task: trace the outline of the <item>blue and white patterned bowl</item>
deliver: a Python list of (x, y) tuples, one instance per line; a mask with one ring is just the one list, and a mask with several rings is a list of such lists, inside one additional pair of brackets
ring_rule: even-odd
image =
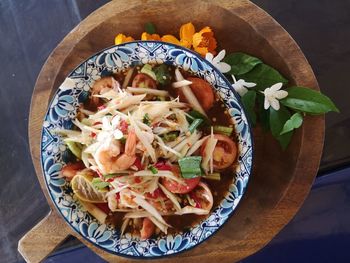
[[(43, 125), (41, 147), (41, 162), (46, 184), (53, 202), (62, 216), (70, 226), (84, 238), (98, 247), (114, 254), (138, 258), (153, 258), (178, 253), (194, 247), (202, 242), (212, 235), (226, 222), (237, 206), (245, 191), (252, 167), (252, 138), (250, 127), (245, 113), (241, 105), (239, 97), (225, 77), (212, 65), (197, 54), (179, 46), (153, 41), (137, 41), (111, 47), (104, 50), (89, 58), (75, 69), (60, 86), (49, 106)], [(52, 131), (61, 128), (69, 129), (73, 126), (71, 121), (76, 115), (79, 103), (83, 102), (87, 97), (92, 84), (103, 75), (145, 63), (164, 63), (183, 68), (208, 81), (219, 95), (226, 106), (233, 120), (239, 144), (239, 151), (238, 166), (228, 193), (217, 208), (204, 220), (186, 232), (142, 241), (128, 234), (121, 236), (119, 230), (106, 225), (102, 225), (82, 208), (80, 204), (73, 197), (73, 193), (65, 180), (59, 176), (62, 167), (67, 159), (68, 152), (61, 138)]]

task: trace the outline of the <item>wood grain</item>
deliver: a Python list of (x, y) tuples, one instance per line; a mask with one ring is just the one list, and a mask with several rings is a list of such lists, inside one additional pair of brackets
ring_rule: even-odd
[[(28, 262), (40, 262), (50, 253), (61, 243), (69, 236), (70, 230), (68, 226), (62, 223), (62, 218), (55, 212), (52, 211), (43, 219), (32, 229), (23, 237), (19, 240), (18, 249), (24, 259)], [(50, 236), (50, 238), (46, 237)]]
[[(113, 44), (114, 36), (119, 32), (132, 35), (137, 40), (143, 30), (144, 23), (150, 21), (156, 24), (160, 34), (171, 33), (176, 34), (181, 24), (191, 21), (199, 28), (209, 24), (213, 29), (221, 49), (225, 48), (227, 52), (243, 51), (261, 58), (284, 74), (292, 83), (310, 87), (318, 91), (318, 85), (311, 68), (298, 46), (286, 31), (271, 17), (249, 1), (203, 1), (171, 0), (125, 1), (117, 0), (109, 3), (96, 11), (83, 21), (60, 43), (47, 60), (37, 80), (32, 99), (29, 127), (29, 135), (32, 158), (40, 184), (52, 209), (55, 209), (46, 189), (40, 165), (40, 136), (43, 119), (50, 99), (67, 74), (76, 66), (94, 53)], [(264, 133), (258, 128), (253, 131), (255, 144), (253, 173), (246, 193), (236, 211), (228, 223), (211, 238), (202, 244), (189, 251), (176, 255), (183, 263), (198, 260), (205, 262), (232, 262), (237, 261), (257, 251), (269, 242), (293, 217), (303, 202), (309, 191), (317, 172), (323, 147), (324, 129), (324, 117), (306, 117), (303, 127), (294, 135), (291, 146), (284, 152), (270, 135)], [(137, 261), (116, 256), (103, 251), (88, 243), (78, 234), (70, 230), (70, 232), (102, 257), (108, 261), (129, 262)], [(21, 243), (21, 253), (40, 253), (30, 248), (41, 242), (56, 240), (55, 234), (34, 237), (27, 251), (27, 243)], [(160, 262), (174, 262), (175, 256), (156, 260)], [(57, 222), (64, 227), (65, 223), (63, 219)], [(43, 254), (39, 255), (31, 258), (42, 258)]]

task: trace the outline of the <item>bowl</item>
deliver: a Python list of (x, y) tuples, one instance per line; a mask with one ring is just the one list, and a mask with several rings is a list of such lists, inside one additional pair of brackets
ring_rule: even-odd
[[(94, 245), (108, 252), (122, 256), (141, 258), (153, 258), (171, 255), (193, 248), (212, 236), (229, 218), (233, 214), (245, 191), (251, 173), (253, 152), (252, 133), (238, 94), (234, 91), (229, 82), (215, 67), (195, 52), (176, 45), (154, 41), (136, 41), (106, 48), (87, 59), (70, 73), (54, 95), (46, 114), (42, 128), (41, 147), (41, 164), (47, 188), (51, 198), (57, 209), (70, 227), (88, 241)], [(208, 217), (195, 226), (186, 231), (171, 235), (162, 236), (145, 240), (141, 240), (137, 237), (127, 234), (121, 236), (119, 230), (105, 224), (101, 224), (82, 208), (79, 202), (73, 198), (73, 192), (66, 181), (60, 175), (60, 171), (67, 160), (68, 151), (61, 137), (53, 132), (57, 129), (70, 129), (73, 125), (71, 121), (76, 115), (79, 104), (86, 99), (94, 81), (111, 72), (116, 72), (137, 65), (141, 65), (146, 63), (167, 64), (182, 68), (206, 80), (210, 83), (225, 105), (233, 121), (239, 147), (239, 153), (236, 170), (229, 188), (229, 191), (219, 205), (212, 210)]]

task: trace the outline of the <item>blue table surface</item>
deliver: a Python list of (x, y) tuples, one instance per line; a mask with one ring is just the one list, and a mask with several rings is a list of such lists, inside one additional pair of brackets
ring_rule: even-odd
[[(243, 263), (280, 262), (288, 263), (303, 262), (315, 262), (319, 263), (338, 262), (350, 262), (350, 254), (347, 250), (350, 243), (350, 168), (346, 168), (323, 176), (316, 179), (310, 194), (299, 211), (291, 222), (265, 247), (253, 255), (241, 261)], [(81, 244), (80, 245), (59, 251), (48, 258), (44, 263), (59, 263), (63, 262), (67, 263), (80, 262), (90, 263), (95, 262), (106, 262), (95, 254), (88, 248)]]
[[(1, 85), (0, 94), (0, 173), (0, 262), (19, 262), (23, 260), (17, 251), (18, 240), (48, 213), (49, 207), (37, 180), (29, 152), (28, 135), (28, 118), (31, 95), (39, 72), (50, 53), (64, 37), (83, 19), (96, 9), (108, 2), (107, 0), (0, 0), (0, 81)], [(324, 150), (320, 168), (320, 175), (350, 164), (350, 116), (348, 79), (350, 60), (350, 0), (310, 0), (306, 1), (290, 0), (254, 0), (252, 1), (267, 11), (287, 30), (300, 46), (312, 66), (323, 92), (332, 98), (340, 110), (341, 114), (332, 113), (326, 115), (326, 133)], [(299, 221), (293, 221), (293, 232), (290, 227), (282, 232), (286, 236), (290, 235), (294, 237), (294, 242), (277, 242), (282, 234), (265, 249), (247, 260), (258, 261), (267, 258), (278, 258), (277, 254), (290, 255), (285, 251), (290, 247), (294, 249), (295, 258), (309, 252), (305, 247), (310, 246), (311, 237), (319, 237), (320, 247), (319, 253), (321, 260), (326, 258), (325, 253), (336, 259), (347, 249), (343, 249), (348, 231), (344, 228), (346, 224), (346, 202), (350, 203), (345, 194), (346, 186), (333, 189), (332, 199), (324, 198), (319, 194), (312, 206), (318, 209), (320, 205), (328, 205), (319, 211), (322, 221), (318, 218), (314, 219), (297, 217)], [(80, 257), (74, 257), (78, 262), (94, 258), (88, 250), (75, 247), (74, 251), (64, 253), (80, 253)], [(338, 235), (342, 237), (345, 241), (336, 243), (333, 235), (319, 236), (322, 231), (338, 229)], [(310, 222), (306, 232), (300, 232), (296, 222)], [(71, 240), (63, 245), (62, 249), (76, 245), (77, 241)], [(308, 200), (317, 193), (322, 192), (323, 186), (318, 186)], [(307, 262), (305, 255), (299, 262)], [(48, 260), (55, 260), (57, 254)], [(69, 256), (63, 260), (69, 262)], [(327, 250), (322, 248), (328, 244)], [(320, 223), (325, 224), (317, 228)], [(117, 28), (115, 34), (119, 33)]]

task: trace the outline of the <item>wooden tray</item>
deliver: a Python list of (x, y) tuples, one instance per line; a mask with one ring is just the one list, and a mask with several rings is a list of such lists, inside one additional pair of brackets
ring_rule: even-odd
[[(69, 235), (75, 236), (99, 255), (108, 261), (129, 262), (136, 261), (107, 253), (88, 243), (71, 229), (58, 214), (47, 192), (40, 164), (40, 137), (43, 119), (50, 99), (67, 74), (76, 66), (94, 53), (113, 44), (114, 36), (119, 32), (130, 34), (136, 38), (140, 36), (145, 22), (151, 21), (156, 24), (160, 34), (172, 33), (176, 35), (181, 24), (191, 21), (199, 28), (208, 25), (212, 27), (220, 45), (228, 51), (243, 51), (259, 57), (282, 72), (291, 82), (318, 90), (318, 85), (311, 68), (300, 49), (288, 33), (269, 15), (249, 1), (235, 1), (169, 0), (127, 1), (117, 0), (107, 4), (90, 15), (68, 34), (52, 53), (42, 69), (35, 85), (30, 112), (29, 135), (32, 158), (38, 178), (52, 211), (37, 225), (20, 240), (18, 247), (19, 251), (28, 262), (37, 262), (43, 259)], [(257, 251), (269, 242), (290, 220), (295, 214), (307, 195), (317, 172), (323, 146), (324, 128), (324, 117), (306, 117), (303, 127), (294, 136), (292, 143), (286, 152), (282, 152), (274, 139), (258, 129), (254, 129), (255, 151), (254, 171), (246, 193), (237, 210), (228, 223), (211, 238), (202, 244), (187, 252), (179, 254), (175, 257), (158, 259), (157, 262), (173, 262), (180, 259), (183, 263), (201, 260), (201, 262), (232, 262), (237, 261)]]

